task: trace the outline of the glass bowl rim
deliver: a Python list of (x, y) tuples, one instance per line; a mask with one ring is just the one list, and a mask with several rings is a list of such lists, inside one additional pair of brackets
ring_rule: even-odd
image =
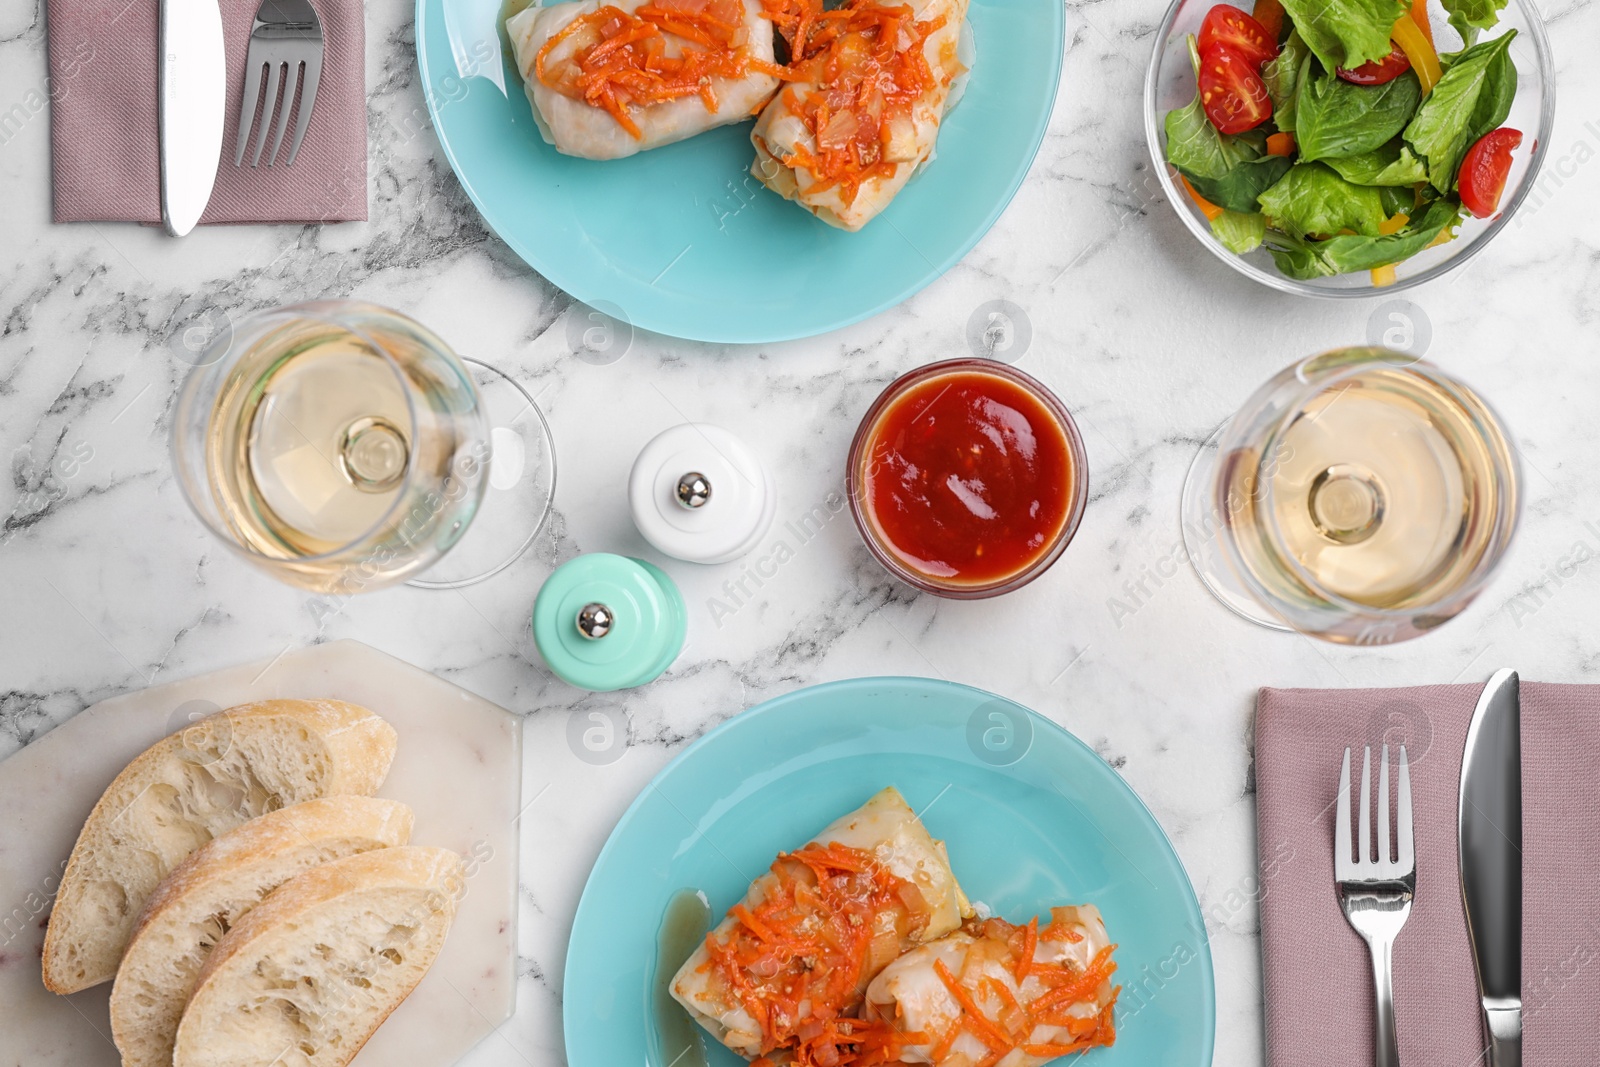
[(1445, 275), (1465, 264), (1503, 230), (1537, 183), (1554, 129), (1556, 82), (1553, 57), (1543, 17), (1533, 0), (1511, 0), (1524, 18), (1527, 36), (1533, 41), (1541, 98), (1538, 129), (1535, 134), (1528, 169), (1521, 183), (1485, 229), (1466, 243), (1453, 256), (1418, 273), (1381, 287), (1369, 285), (1346, 287), (1317, 286), (1252, 264), (1224, 247), (1186, 204), (1187, 195), (1173, 177), (1174, 171), (1162, 151), (1163, 126), (1156, 103), (1167, 42), (1183, 7), (1202, 0), (1172, 0), (1158, 28), (1144, 80), (1143, 102), (1146, 143), (1151, 162), (1171, 208), (1202, 246), (1237, 272), (1279, 292), (1329, 299), (1360, 299), (1401, 292)]
[[(870, 554), (894, 577), (919, 590), (948, 599), (961, 600), (986, 599), (1005, 594), (1030, 583), (1053, 566), (1076, 535), (1086, 509), (1090, 482), (1086, 452), (1080, 431), (1064, 403), (1040, 381), (1016, 367), (989, 358), (959, 357), (921, 365), (896, 377), (877, 396), (859, 422), (848, 453), (846, 476), (847, 497), (855, 526)], [(1031, 395), (1056, 419), (1065, 439), (1075, 474), (1067, 514), (1052, 544), (1023, 569), (986, 584), (946, 583), (906, 567), (889, 552), (872, 528), (863, 499), (865, 491), (860, 474), (869, 438), (889, 406), (912, 387), (945, 374), (965, 372), (985, 374), (1011, 382)]]

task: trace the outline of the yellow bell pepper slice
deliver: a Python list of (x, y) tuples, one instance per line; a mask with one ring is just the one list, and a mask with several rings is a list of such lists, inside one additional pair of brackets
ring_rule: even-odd
[(1430, 39), (1409, 13), (1403, 13), (1394, 25), (1391, 36), (1410, 61), (1412, 68), (1417, 74), (1424, 95), (1430, 92), (1440, 79), (1443, 73), (1438, 55)]
[(1384, 287), (1394, 284), (1397, 278), (1395, 265), (1392, 264), (1370, 269), (1372, 286), (1377, 287)]
[(1378, 225), (1378, 234), (1386, 236), (1399, 232), (1409, 221), (1408, 215), (1404, 213), (1398, 213)]

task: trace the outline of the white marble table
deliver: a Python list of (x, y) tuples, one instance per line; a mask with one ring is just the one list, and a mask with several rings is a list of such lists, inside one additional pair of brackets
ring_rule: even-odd
[[(1263, 379), (1296, 356), (1365, 338), (1381, 300), (1332, 304), (1277, 296), (1227, 272), (1199, 247), (1156, 193), (1139, 116), (1141, 77), (1162, 7), (1154, 0), (1071, 4), (1067, 72), (1044, 150), (1010, 211), (965, 262), (905, 306), (835, 335), (775, 346), (732, 349), (639, 335), (619, 362), (599, 366), (573, 358), (566, 340), (570, 302), (490, 237), (439, 155), (416, 80), (409, 4), (390, 0), (367, 6), (371, 223), (203, 230), (178, 243), (140, 226), (49, 226), (48, 115), (34, 105), (45, 88), (43, 3), (21, 0), (0, 7), (0, 424), (0, 757), (105, 696), (332, 638), (356, 637), (527, 715), (519, 1013), (465, 1062), (550, 1067), (564, 1062), (559, 1016), (566, 933), (588, 868), (613, 822), (647, 778), (694, 737), (756, 701), (811, 683), (868, 673), (940, 676), (1006, 693), (1064, 724), (1098, 749), (1153, 808), (1187, 864), (1207, 917), (1219, 988), (1218, 1064), (1262, 1061), (1251, 732), (1256, 687), (1388, 685), (1484, 677), (1502, 663), (1540, 680), (1583, 681), (1600, 675), (1599, 367), (1594, 340), (1600, 317), (1600, 7), (1585, 0), (1543, 0), (1560, 70), (1560, 109), (1542, 199), (1461, 275), (1406, 294), (1431, 324), (1430, 354), (1488, 394), (1510, 425), (1525, 466), (1526, 522), (1501, 577), (1469, 612), (1435, 635), (1393, 648), (1349, 650), (1250, 628), (1213, 603), (1188, 571), (1172, 572), (1179, 484), (1197, 444)], [(559, 445), (560, 483), (552, 526), (533, 552), (494, 582), (455, 594), (399, 589), (357, 598), (331, 616), (229, 556), (184, 509), (165, 451), (174, 390), (186, 368), (167, 341), (204, 308), (260, 306), (314, 296), (355, 296), (408, 309), (461, 349), (512, 369), (547, 410)], [(1093, 498), (1075, 544), (1043, 580), (988, 604), (945, 603), (893, 583), (870, 560), (842, 512), (726, 612), (740, 564), (707, 569), (666, 562), (692, 607), (688, 651), (662, 681), (619, 697), (590, 697), (557, 682), (539, 662), (526, 628), (534, 594), (554, 564), (586, 550), (652, 555), (630, 524), (623, 494), (627, 469), (645, 439), (688, 416), (724, 424), (756, 445), (780, 483), (779, 529), (840, 492), (845, 449), (859, 414), (888, 379), (921, 362), (965, 353), (968, 316), (1000, 297), (1024, 309), (1033, 339), (1020, 364), (1063, 396), (1085, 432)], [(626, 716), (628, 745), (612, 763), (582, 762), (567, 745), (569, 718), (593, 710)]]

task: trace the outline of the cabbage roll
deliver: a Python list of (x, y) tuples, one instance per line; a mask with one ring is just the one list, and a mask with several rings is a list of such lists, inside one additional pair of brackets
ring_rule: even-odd
[(763, 13), (762, 0), (618, 0), (614, 3), (586, 0), (525, 9), (507, 21), (506, 27), (535, 119), (544, 138), (564, 154), (597, 160), (621, 158), (749, 118), (771, 98), (778, 85), (780, 69), (774, 62), (774, 27)]
[(791, 54), (791, 79), (762, 114), (751, 134), (757, 157), (751, 173), (771, 189), (802, 206), (829, 224), (850, 231), (859, 230), (879, 214), (932, 156), (953, 83), (966, 71), (957, 54), (968, 0), (849, 0), (839, 9), (823, 12), (816, 0), (768, 0)]
[(869, 986), (863, 1017), (887, 1025), (910, 1040), (897, 1049), (900, 1063), (1005, 1067), (1038, 1067), (1058, 1057), (1114, 1043), (1113, 1011), (1118, 992), (1111, 982), (1113, 950), (1097, 908), (1086, 906), (1053, 908), (1051, 921), (1041, 929), (1037, 919), (1023, 928), (997, 918), (970, 921), (958, 932), (912, 950), (885, 968)]
[(972, 911), (950, 867), (942, 844), (934, 840), (898, 791), (888, 787), (860, 808), (829, 825), (796, 852), (781, 853), (674, 976), (671, 995), (716, 1039), (747, 1058), (765, 1057), (767, 1063), (786, 1063), (803, 1043), (824, 1040), (852, 1027), (869, 983), (879, 971), (907, 949), (953, 932)]

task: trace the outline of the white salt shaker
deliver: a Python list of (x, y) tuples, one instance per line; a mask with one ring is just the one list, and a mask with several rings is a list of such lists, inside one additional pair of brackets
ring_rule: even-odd
[(712, 424), (692, 423), (672, 427), (652, 439), (640, 452), (629, 477), (629, 498), (633, 519), (641, 534), (658, 550), (677, 559), (702, 564), (719, 564), (735, 560), (752, 550), (771, 527), (776, 511), (776, 489), (769, 474), (751, 449), (730, 431)]

